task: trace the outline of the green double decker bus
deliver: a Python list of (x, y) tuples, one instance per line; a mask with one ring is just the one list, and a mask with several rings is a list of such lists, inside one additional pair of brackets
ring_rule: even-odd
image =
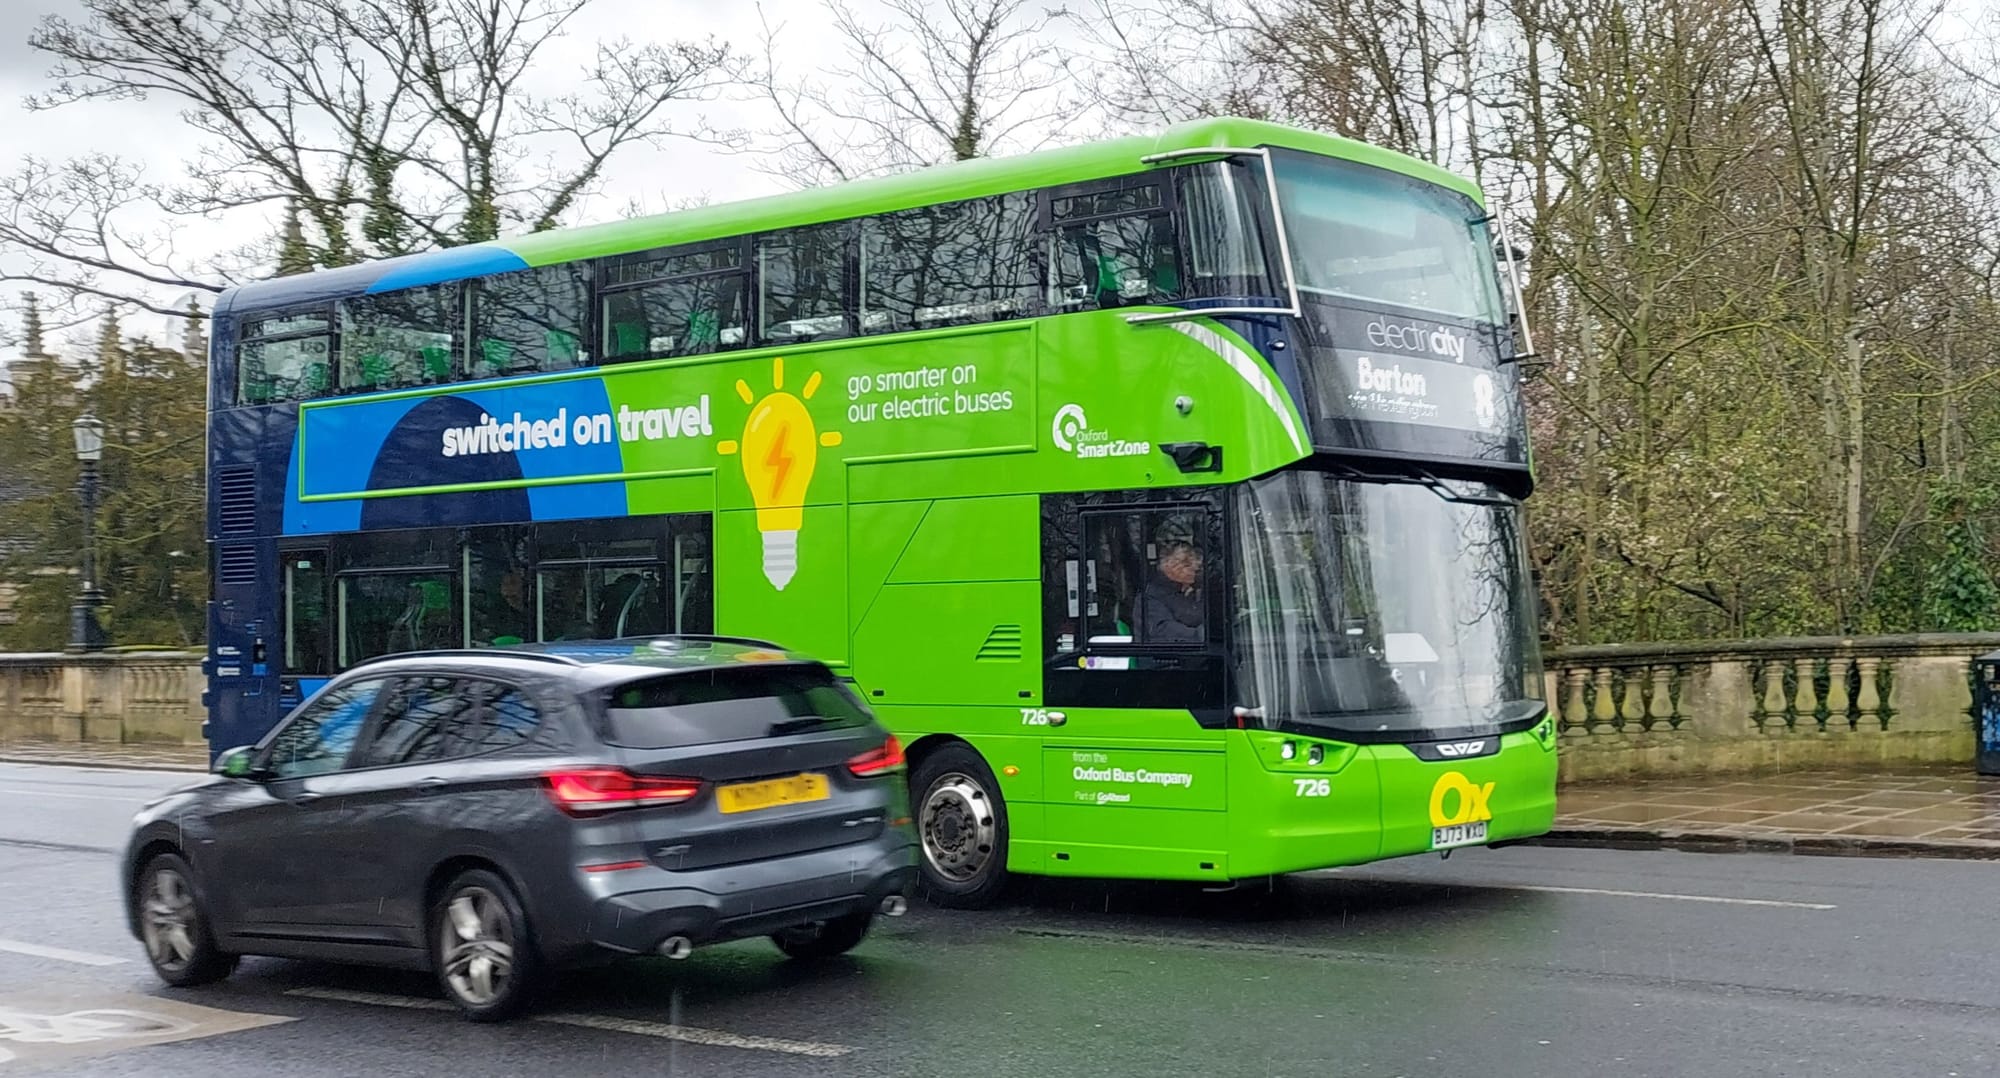
[(1519, 382), (1518, 286), (1495, 255), (1501, 232), (1474, 185), (1425, 163), (1351, 141), (1264, 123), (1217, 118), (1140, 136), (246, 284), (220, 298), (214, 318), (209, 441), (214, 588), (207, 659), (211, 748), (251, 743), (337, 671), (383, 653), (448, 646), (700, 647), (705, 636), (761, 639), (832, 663), (906, 744), (927, 894), (950, 906), (989, 902), (1010, 873), (1228, 882), (1531, 837), (1553, 824), (1556, 734), (1545, 703), (1520, 505), (1532, 484)]

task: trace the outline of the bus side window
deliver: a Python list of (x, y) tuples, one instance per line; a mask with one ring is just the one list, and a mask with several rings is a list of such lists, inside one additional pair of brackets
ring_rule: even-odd
[(862, 221), (862, 333), (886, 333), (1006, 320), (1030, 314), (1039, 286), (1031, 239), (1034, 214), (1034, 197), (1023, 193), (946, 204), (882, 215)]
[(1182, 270), (1172, 219), (1167, 210), (1160, 184), (1151, 183), (1124, 188), (1051, 197), (1051, 213), (1056, 225), (1052, 255), (1053, 308), (1059, 311), (1171, 303), (1184, 297)]
[(328, 625), (326, 593), (327, 579), (325, 552), (320, 550), (282, 552), (283, 578), (283, 673), (289, 676), (325, 676), (333, 673), (327, 652)]
[(331, 323), (321, 310), (309, 310), (245, 318), (241, 323), (238, 348), (237, 397), (238, 404), (258, 404), (305, 399), (324, 395), (334, 386), (329, 361)]
[(792, 344), (851, 336), (854, 330), (846, 289), (848, 255), (854, 228), (849, 221), (784, 230), (759, 237), (756, 246), (761, 294), (759, 298), (759, 340), (774, 344)]
[(461, 332), (464, 289), (456, 282), (339, 300), (340, 341), (339, 374), (342, 389), (371, 390), (448, 382), (455, 376), (454, 361)]
[(467, 535), (462, 551), (465, 586), (463, 593), (465, 627), (470, 647), (504, 647), (534, 639), (535, 629), (529, 548), (525, 529), (502, 526), (472, 530)]
[(455, 599), (458, 583), (455, 573), (430, 571), (344, 574), (339, 580), (340, 660), (344, 667), (381, 655), (411, 651), (461, 647), (459, 610)]
[(745, 346), (747, 282), (739, 240), (723, 244), (665, 252), (651, 252), (602, 265), (600, 283), (604, 359), (609, 361), (706, 354)]
[(674, 536), (673, 548), (675, 589), (674, 631), (681, 634), (706, 635), (714, 632), (712, 565), (709, 529), (712, 518), (702, 515), (702, 531), (684, 530)]
[(589, 356), (581, 349), (588, 300), (583, 268), (574, 264), (561, 264), (478, 279), (472, 283), (473, 344), (468, 357), (468, 376), (480, 378), (530, 372), (568, 370), (588, 363)]

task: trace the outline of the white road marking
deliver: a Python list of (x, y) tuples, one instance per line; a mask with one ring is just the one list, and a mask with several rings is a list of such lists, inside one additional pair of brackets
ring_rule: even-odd
[(126, 958), (72, 950), (19, 941), (0, 939), (0, 951), (16, 953), (28, 956), (44, 958), (92, 966), (107, 966), (126, 963)]
[(39, 1065), (153, 1045), (204, 1038), (296, 1021), (292, 1018), (223, 1010), (133, 993), (104, 993), (84, 987), (38, 986), (32, 996), (0, 994), (0, 1064), (10, 1061)]
[(767, 1051), (821, 1058), (832, 1058), (847, 1055), (855, 1050), (852, 1046), (737, 1034), (672, 1024), (580, 1014), (555, 1014), (537, 1017), (538, 1021), (649, 1036), (705, 1045)]
[(1494, 889), (1605, 896), (1763, 907), (1826, 911), (1838, 908), (1836, 904), (1654, 892), (1556, 886), (1552, 885), (1496, 885)]
[(1307, 874), (1377, 883), (1440, 886), (1473, 890), (1518, 891), (1693, 902), (1701, 903), (1823, 911), (1838, 909), (1836, 904), (1645, 891), (1546, 885), (1468, 882), (1456, 880), (1449, 881), (1412, 876), (1354, 875), (1339, 869), (1332, 869)]
[[(534, 1021), (655, 1037), (697, 1044), (824, 1058), (840, 1057), (857, 1050), (852, 1046), (749, 1035), (664, 1023), (586, 1014), (558, 1013), (532, 1016)], [(287, 991), (292, 996), (418, 1010), (455, 1010), (448, 1001), (332, 988), (303, 987)]]

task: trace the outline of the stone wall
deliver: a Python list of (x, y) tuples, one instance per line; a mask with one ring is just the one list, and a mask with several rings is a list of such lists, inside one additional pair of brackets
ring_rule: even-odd
[(51, 741), (198, 746), (204, 744), (201, 697), (204, 687), (199, 654), (179, 652), (117, 652), (92, 655), (46, 654), (0, 654), (0, 741)]
[(1561, 724), (1562, 777), (1567, 781), (1832, 768), (1852, 771), (1923, 765), (1970, 766), (1975, 753), (1971, 659), (2000, 647), (2000, 634), (1937, 634), (1849, 638), (1802, 638), (1587, 647), (1558, 650), (1547, 656), (1546, 692)]

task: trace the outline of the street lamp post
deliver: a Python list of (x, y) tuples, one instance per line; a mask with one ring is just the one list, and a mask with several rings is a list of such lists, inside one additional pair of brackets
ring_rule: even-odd
[(102, 458), (104, 424), (88, 412), (72, 423), (76, 456), (80, 466), (79, 494), (83, 512), (82, 590), (72, 608), (70, 652), (93, 652), (103, 650), (109, 643), (99, 620), (98, 611), (104, 604), (104, 597), (97, 585), (94, 542), (94, 520), (97, 504), (100, 462)]

